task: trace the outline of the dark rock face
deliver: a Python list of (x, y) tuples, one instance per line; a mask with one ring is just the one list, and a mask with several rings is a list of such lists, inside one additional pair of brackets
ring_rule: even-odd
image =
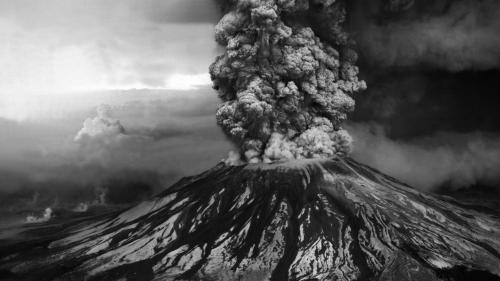
[(379, 172), (350, 160), (333, 159), (289, 162), (278, 164), (260, 164), (232, 167), (221, 164), (200, 175), (184, 179), (155, 198), (119, 214), (95, 221), (90, 225), (69, 229), (41, 250), (36, 248), (5, 252), (0, 260), (0, 269), (9, 275), (12, 280), (395, 280), (500, 280), (500, 220), (496, 217), (460, 206), (451, 201), (421, 193)]

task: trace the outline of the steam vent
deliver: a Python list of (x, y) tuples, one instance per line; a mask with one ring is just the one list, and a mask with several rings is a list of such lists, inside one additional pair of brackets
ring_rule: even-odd
[(271, 164), (251, 164), (240, 166), (228, 166), (222, 163), (202, 174), (184, 179), (154, 198), (120, 213), (97, 219), (90, 224), (69, 226), (50, 238), (33, 241), (29, 244), (5, 246), (0, 248), (0, 272), (12, 280), (271, 280), (471, 280), (500, 280), (500, 220), (492, 214), (481, 213), (445, 197), (439, 198), (425, 194), (350, 159), (343, 160), (335, 158), (328, 160), (305, 160)]

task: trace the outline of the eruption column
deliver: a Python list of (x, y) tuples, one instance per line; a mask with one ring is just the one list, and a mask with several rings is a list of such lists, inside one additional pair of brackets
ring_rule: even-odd
[(351, 151), (351, 136), (339, 126), (354, 108), (353, 94), (366, 88), (365, 82), (358, 79), (358, 68), (354, 65), (358, 55), (351, 49), (352, 43), (341, 27), (345, 16), (345, 2), (332, 0), (230, 0), (222, 2), (226, 13), (216, 27), (215, 36), (218, 43), (226, 47), (226, 51), (210, 67), (211, 78), (223, 102), (217, 110), (217, 121), (227, 135), (239, 146), (242, 158), (249, 162), (269, 162), (277, 160), (330, 157), (335, 155), (344, 156)]

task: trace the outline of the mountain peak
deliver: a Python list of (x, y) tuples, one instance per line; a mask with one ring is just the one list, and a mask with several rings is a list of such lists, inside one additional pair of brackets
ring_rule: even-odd
[(499, 280), (500, 271), (500, 221), (496, 217), (462, 207), (449, 200), (422, 193), (375, 170), (349, 159), (334, 158), (323, 160), (300, 160), (270, 164), (253, 164), (234, 166), (220, 164), (200, 175), (183, 179), (153, 199), (142, 203), (119, 214), (96, 221), (90, 225), (73, 228), (62, 238), (50, 243), (47, 255), (33, 250), (15, 254), (1, 260), (3, 267), (25, 281), (35, 272), (50, 272), (53, 280), (323, 280), (462, 280), (471, 274)]

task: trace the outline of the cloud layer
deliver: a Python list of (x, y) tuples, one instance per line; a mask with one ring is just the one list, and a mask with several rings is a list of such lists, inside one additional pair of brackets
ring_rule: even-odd
[(383, 128), (378, 125), (358, 124), (350, 124), (348, 128), (354, 137), (354, 147), (353, 158), (418, 188), (428, 190), (434, 190), (444, 187), (459, 188), (468, 187), (476, 184), (495, 185), (500, 184), (500, 134), (488, 134), (479, 132), (467, 133), (442, 132), (427, 136), (404, 141), (399, 141), (388, 138), (385, 134)]
[[(93, 105), (73, 113), (71, 118), (54, 118), (20, 122), (10, 121), (0, 118), (0, 126), (9, 132), (9, 136), (0, 136), (0, 172), (1, 182), (0, 189), (2, 209), (16, 204), (15, 209), (29, 207), (35, 192), (39, 192), (38, 207), (43, 207), (69, 204), (71, 208), (84, 201), (90, 202), (95, 199), (94, 189), (99, 188), (107, 188), (108, 203), (114, 204), (135, 202), (162, 190), (183, 176), (196, 174), (214, 165), (223, 158), (232, 147), (216, 124), (214, 113), (216, 109), (217, 99), (212, 90), (206, 87), (201, 90), (181, 91), (149, 91), (143, 90), (114, 93), (107, 93), (114, 98), (106, 98), (106, 92), (94, 97)], [(110, 105), (102, 106), (103, 101)]]
[(38, 92), (100, 90), (114, 88), (122, 89), (131, 88), (157, 88), (166, 87), (167, 79), (174, 74), (187, 75), (198, 75), (207, 72), (207, 68), (213, 58), (218, 52), (216, 44), (212, 41), (213, 27), (219, 16), (216, 6), (211, 0), (186, 0), (152, 1), (125, 0), (119, 2), (106, 0), (74, 1), (52, 0), (43, 2), (32, 0), (10, 1), (0, 0), (0, 64), (4, 66), (0, 71), (0, 94), (23, 94), (27, 92)]
[(500, 64), (500, 38), (498, 34), (500, 27), (500, 2), (493, 0), (462, 0), (454, 1), (450, 0), (428, 1), (423, 0), (407, 1), (379, 1), (354, 1), (350, 11), (351, 20), (350, 24), (351, 30), (358, 43), (359, 49), (366, 60), (379, 67), (407, 67), (421, 65), (453, 71), (472, 70), (483, 70), (499, 68)]

